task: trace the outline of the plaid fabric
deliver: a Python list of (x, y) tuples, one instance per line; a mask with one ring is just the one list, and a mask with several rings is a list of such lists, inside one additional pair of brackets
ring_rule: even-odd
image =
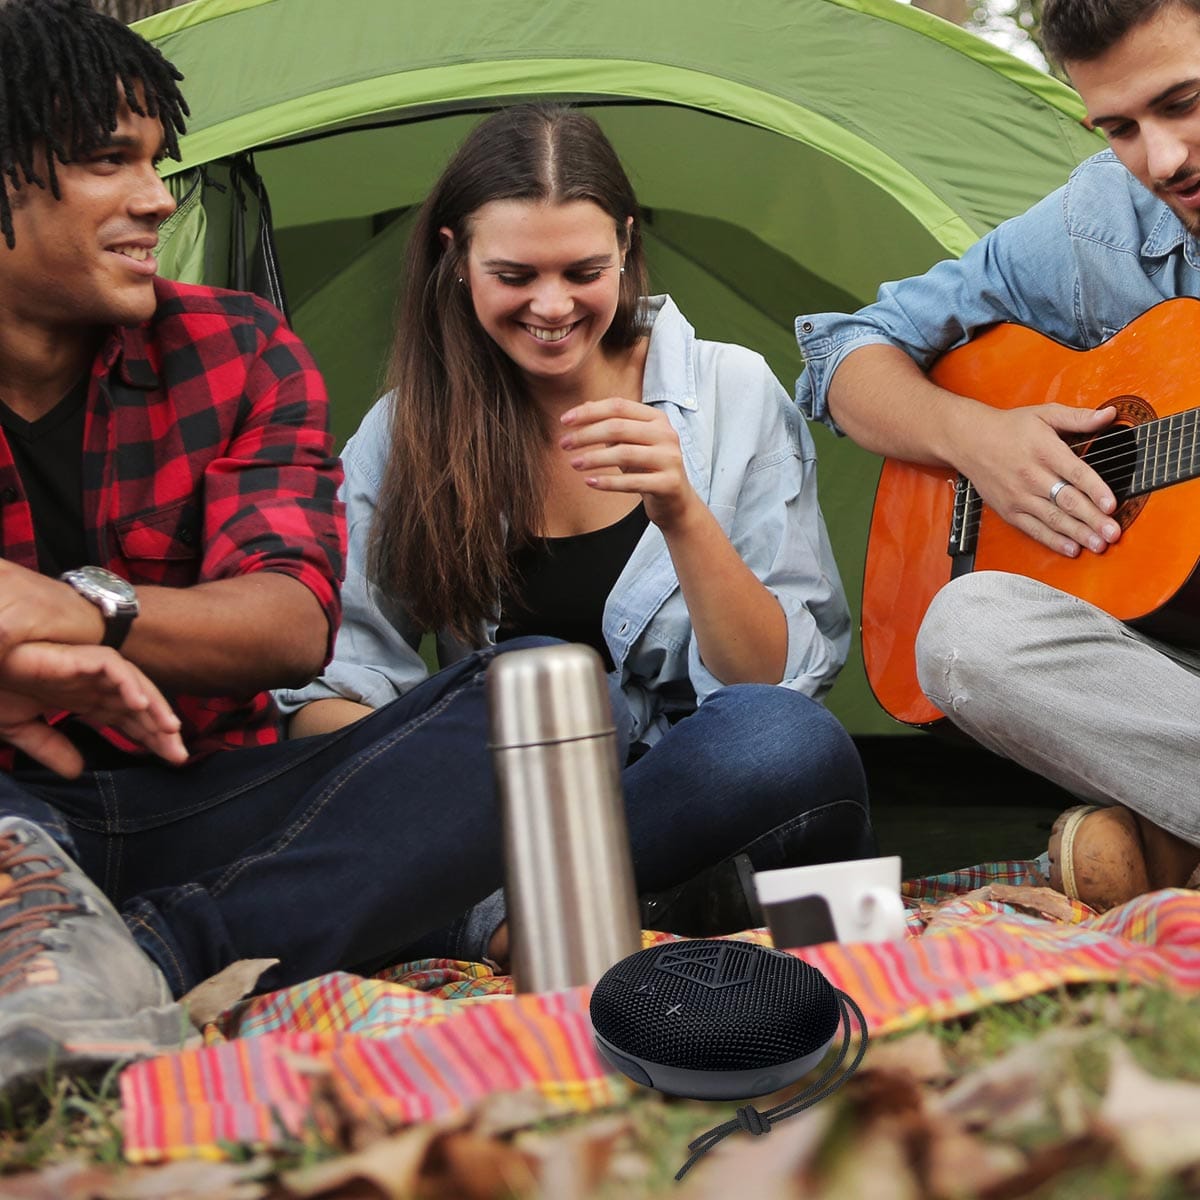
[[(313, 1078), (323, 1074), (346, 1110), (401, 1123), (445, 1116), (492, 1092), (533, 1089), (565, 1110), (585, 1110), (619, 1100), (632, 1085), (606, 1072), (592, 1046), (585, 987), (553, 995), (504, 997), (511, 984), (481, 966), (425, 961), (372, 980), (336, 974), (248, 1002), (207, 1047), (134, 1065), (122, 1074), (126, 1158), (138, 1163), (193, 1156), (220, 1157), (231, 1143), (277, 1144), (287, 1134), (299, 1137), (311, 1119)], [(1031, 864), (1004, 862), (906, 884), (911, 936), (899, 943), (812, 946), (799, 954), (860, 1004), (874, 1036), (949, 1018), (1069, 983), (1117, 981), (1158, 984), (1200, 994), (1200, 893), (1178, 890), (1149, 894), (1100, 917), (1076, 904), (1069, 924), (1033, 917), (1002, 903), (964, 897), (988, 883), (1038, 884)], [(950, 898), (929, 929), (922, 904)], [(765, 930), (738, 936), (769, 945)], [(671, 935), (646, 934), (648, 945)]]
[[(340, 618), (338, 583), (344, 570), (344, 532), (336, 493), (342, 474), (328, 429), (326, 388), (309, 354), (276, 310), (252, 295), (191, 286), (159, 279), (155, 283), (159, 308), (144, 326), (114, 329), (94, 361), (88, 394), (82, 467), (86, 537), (92, 559), (136, 584), (179, 587), (266, 570), (291, 575), (309, 587), (329, 615), (331, 632)], [(277, 741), (277, 717), (268, 693), (237, 702), (185, 696), (173, 697), (192, 753)], [(0, 432), (0, 554), (9, 561), (38, 570), (32, 518), (8, 444)], [(106, 731), (110, 740), (126, 749), (135, 749), (116, 732)], [(11, 752), (0, 750), (0, 770), (11, 766)]]

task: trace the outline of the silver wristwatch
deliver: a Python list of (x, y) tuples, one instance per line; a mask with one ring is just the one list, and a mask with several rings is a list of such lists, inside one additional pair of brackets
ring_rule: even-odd
[(101, 645), (119, 648), (127, 636), (133, 621), (139, 612), (139, 604), (135, 590), (129, 582), (105, 568), (89, 565), (65, 572), (59, 578), (100, 609), (105, 619), (105, 633)]

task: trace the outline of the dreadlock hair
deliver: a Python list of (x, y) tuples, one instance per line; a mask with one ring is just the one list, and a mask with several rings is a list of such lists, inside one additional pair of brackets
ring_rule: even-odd
[[(542, 518), (546, 483), (543, 463), (547, 434), (516, 366), (481, 327), (464, 281), (475, 213), (491, 201), (510, 199), (552, 204), (589, 200), (610, 217), (617, 247), (625, 254), (615, 314), (600, 342), (610, 354), (630, 350), (647, 332), (641, 304), (648, 280), (636, 196), (615, 151), (595, 120), (581, 111), (545, 103), (524, 103), (500, 110), (475, 127), (451, 159), (419, 211), (410, 238), (388, 376), (392, 397), (389, 454), (370, 535), (367, 576), (384, 596), (402, 601), (415, 625), (424, 630), (448, 630), (465, 643), (479, 645), (484, 624), (516, 582), (509, 552), (536, 535)], [(452, 230), (453, 245), (442, 244), (441, 228)]]
[[(15, 242), (9, 192), (28, 185), (49, 189), (55, 199), (61, 199), (55, 163), (74, 161), (103, 145), (116, 127), (121, 101), (139, 116), (157, 117), (163, 125), (166, 154), (179, 158), (178, 139), (189, 111), (177, 84), (183, 77), (158, 49), (116, 19), (95, 11), (88, 0), (0, 0), (0, 185), (0, 229), (10, 250)], [(43, 152), (46, 178), (38, 174)]]

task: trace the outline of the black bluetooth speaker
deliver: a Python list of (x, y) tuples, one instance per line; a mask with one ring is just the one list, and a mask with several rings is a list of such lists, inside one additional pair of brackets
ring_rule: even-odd
[(736, 1099), (764, 1095), (800, 1078), (820, 1062), (838, 1031), (842, 1013), (838, 994), (819, 970), (793, 956), (754, 944), (723, 940), (695, 940), (660, 945), (632, 954), (609, 969), (595, 986), (589, 1007), (597, 1048), (605, 1060), (637, 1082), (672, 1095), (703, 1099)]

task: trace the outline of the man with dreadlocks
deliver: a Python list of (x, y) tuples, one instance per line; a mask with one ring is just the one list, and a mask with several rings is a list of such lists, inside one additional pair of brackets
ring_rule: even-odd
[[(144, 38), (80, 0), (0, 0), (0, 602), (0, 1091), (29, 1084), (53, 1063), (74, 1071), (179, 1044), (187, 1025), (174, 998), (238, 958), (279, 959), (263, 984), (287, 984), (336, 968), (371, 969), (500, 885), (494, 807), (480, 781), (487, 749), (447, 750), (454, 728), (481, 729), (486, 719), (479, 661), (343, 731), (285, 742), (268, 688), (303, 685), (327, 661), (338, 617), (344, 534), (323, 384), (308, 354), (275, 310), (255, 297), (159, 280), (153, 255), (159, 227), (175, 208), (155, 165), (176, 150), (187, 112), (175, 70)], [(439, 794), (464, 797), (452, 807), (428, 802)]]

